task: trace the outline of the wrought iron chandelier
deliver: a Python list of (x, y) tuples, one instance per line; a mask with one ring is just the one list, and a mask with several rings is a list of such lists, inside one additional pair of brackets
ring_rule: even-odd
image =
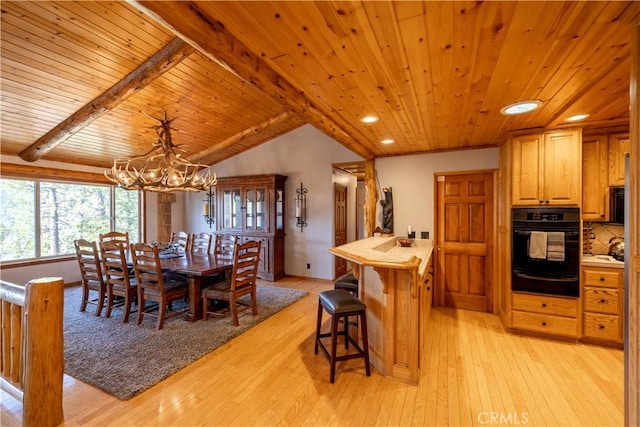
[(185, 152), (180, 145), (175, 145), (172, 140), (171, 133), (171, 122), (176, 119), (168, 120), (166, 112), (164, 119), (153, 118), (161, 123), (154, 127), (158, 136), (158, 140), (150, 151), (141, 156), (126, 158), (116, 158), (111, 170), (103, 172), (107, 178), (122, 188), (133, 190), (144, 190), (158, 192), (185, 191), (206, 191), (218, 181), (214, 172), (213, 177), (205, 164), (195, 164), (186, 159), (182, 158), (180, 152)]

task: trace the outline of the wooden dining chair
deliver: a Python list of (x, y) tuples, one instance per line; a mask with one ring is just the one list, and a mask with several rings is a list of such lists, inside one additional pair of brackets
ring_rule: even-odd
[[(222, 282), (216, 283), (202, 291), (203, 305), (203, 317), (206, 321), (209, 314), (220, 316), (226, 316), (231, 315), (235, 326), (239, 326), (238, 313), (246, 310), (251, 309), (254, 316), (258, 315), (256, 291), (256, 279), (260, 255), (261, 242), (255, 241), (247, 241), (246, 243), (240, 244), (236, 244), (234, 248), (234, 259), (230, 279)], [(229, 306), (219, 311), (209, 309), (209, 300), (229, 301)], [(248, 294), (251, 298), (248, 302), (240, 298)]]
[(128, 255), (130, 245), (129, 234), (128, 232), (109, 231), (111, 232), (99, 234), (99, 244), (101, 245), (106, 242), (112, 242), (124, 244), (123, 245)]
[(233, 259), (234, 253), (234, 248), (239, 239), (235, 236), (230, 234), (215, 234), (214, 253), (216, 257), (229, 259)]
[[(103, 268), (106, 281), (107, 297), (107, 305), (106, 318), (110, 317), (113, 307), (122, 308), (124, 313), (123, 318), (123, 323), (127, 323), (129, 319), (133, 302), (137, 300), (137, 283), (135, 277), (131, 277), (129, 273), (129, 268), (127, 264), (127, 255), (128, 251), (123, 243), (115, 241), (106, 241), (101, 244), (100, 250)], [(120, 297), (123, 299), (117, 303), (115, 297)]]
[[(85, 312), (88, 303), (96, 305), (96, 310), (95, 315), (100, 317), (106, 297), (106, 286), (101, 266), (96, 242), (83, 239), (78, 239), (73, 242), (81, 274), (82, 298), (80, 307), (80, 311)], [(90, 292), (97, 292), (97, 297), (91, 298)]]
[(185, 252), (190, 249), (188, 248), (190, 241), (190, 234), (186, 232), (182, 231), (177, 231), (179, 232), (173, 232), (171, 237), (170, 244), (177, 244)]
[[(110, 231), (110, 232), (99, 234), (99, 241), (100, 247), (106, 242), (110, 242), (121, 243), (124, 247), (126, 252), (125, 257), (130, 260), (129, 253), (130, 246), (129, 233), (127, 232)], [(133, 277), (134, 273), (132, 268), (129, 268), (129, 275)]]
[[(171, 303), (176, 300), (187, 298), (189, 291), (187, 278), (178, 275), (164, 276), (162, 270), (157, 246), (151, 246), (143, 243), (131, 244), (131, 252), (138, 290), (138, 307), (137, 324), (141, 323), (144, 315), (149, 315), (157, 318), (157, 329), (161, 331), (165, 319), (171, 318), (184, 313), (188, 310), (188, 306), (175, 310), (171, 309)], [(158, 307), (146, 308), (146, 300), (158, 302)]]
[(191, 240), (189, 246), (189, 250), (193, 253), (202, 253), (206, 254), (210, 253), (211, 248), (212, 244), (212, 234), (202, 232), (202, 233), (191, 234)]

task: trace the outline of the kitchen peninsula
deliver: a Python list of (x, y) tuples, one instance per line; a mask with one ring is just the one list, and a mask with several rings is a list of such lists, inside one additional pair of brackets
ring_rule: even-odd
[(330, 252), (351, 262), (354, 274), (359, 280), (360, 299), (367, 305), (367, 321), (371, 363), (384, 375), (412, 384), (418, 384), (420, 356), (425, 339), (431, 305), (432, 287), (432, 261), (433, 245), (431, 240), (416, 239), (410, 247), (401, 247), (395, 237), (371, 237), (332, 248)]

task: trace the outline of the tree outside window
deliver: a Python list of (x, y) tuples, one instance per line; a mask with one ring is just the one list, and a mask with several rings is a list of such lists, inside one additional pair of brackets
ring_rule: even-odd
[(0, 260), (14, 260), (74, 254), (73, 241), (80, 238), (92, 241), (98, 239), (98, 235), (112, 230), (127, 231), (134, 242), (139, 239), (139, 195), (137, 191), (127, 191), (109, 185), (76, 184), (46, 181), (39, 181), (1, 178), (0, 183)]
[(11, 259), (27, 259), (36, 257), (35, 220), (35, 182), (26, 180), (0, 179), (0, 260)]

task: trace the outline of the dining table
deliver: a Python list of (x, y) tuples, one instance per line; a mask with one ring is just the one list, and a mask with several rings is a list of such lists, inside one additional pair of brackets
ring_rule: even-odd
[(202, 318), (202, 285), (206, 278), (222, 273), (226, 274), (231, 271), (233, 264), (233, 259), (218, 257), (214, 254), (200, 253), (194, 253), (187, 251), (178, 256), (166, 257), (161, 255), (160, 264), (164, 271), (187, 275), (188, 280), (189, 292), (189, 310), (186, 316), (187, 321), (194, 322)]

